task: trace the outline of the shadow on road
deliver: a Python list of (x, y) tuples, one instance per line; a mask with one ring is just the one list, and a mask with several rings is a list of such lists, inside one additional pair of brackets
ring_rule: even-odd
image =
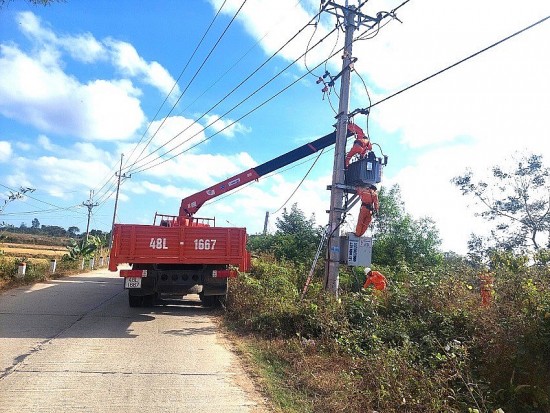
[(189, 296), (181, 300), (163, 299), (151, 307), (130, 308), (128, 304), (128, 293), (123, 287), (123, 280), (115, 275), (104, 272), (95, 276), (85, 275), (70, 276), (7, 291), (0, 294), (0, 338), (26, 338), (35, 339), (68, 338), (134, 338), (136, 324), (152, 322), (160, 317), (173, 316), (186, 318), (186, 322), (190, 322), (192, 328), (172, 329), (162, 333), (169, 335), (191, 335), (195, 333), (214, 333), (213, 327), (205, 325), (210, 322), (203, 317), (217, 314), (220, 309), (203, 307), (197, 296)]

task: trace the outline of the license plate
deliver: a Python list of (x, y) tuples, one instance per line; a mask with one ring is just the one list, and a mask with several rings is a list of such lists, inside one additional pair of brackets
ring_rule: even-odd
[(141, 288), (141, 277), (128, 277), (126, 278), (125, 279), (125, 288), (129, 289), (132, 288)]

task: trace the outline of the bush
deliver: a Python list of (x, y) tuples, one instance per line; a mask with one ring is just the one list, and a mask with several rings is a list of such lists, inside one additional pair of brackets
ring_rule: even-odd
[[(455, 267), (442, 267), (413, 271), (403, 263), (392, 269), (382, 269), (391, 281), (387, 292), (378, 295), (372, 291), (354, 292), (353, 271), (342, 271), (342, 292), (339, 300), (323, 292), (317, 279), (311, 286), (306, 299), (299, 299), (303, 274), (290, 265), (272, 260), (255, 260), (251, 274), (244, 275), (231, 284), (227, 310), (228, 318), (244, 331), (256, 333), (271, 340), (284, 339), (286, 344), (279, 354), (291, 368), (305, 368), (300, 360), (313, 358), (319, 365), (318, 370), (294, 371), (296, 386), (306, 386), (307, 391), (316, 394), (314, 411), (368, 411), (373, 409), (388, 412), (455, 412), (468, 410), (491, 411), (501, 407), (506, 412), (550, 412), (550, 358), (550, 300), (549, 271), (545, 266), (525, 267), (522, 259), (507, 256), (494, 271), (494, 293), (490, 306), (482, 308), (477, 272), (457, 262)], [(325, 371), (323, 362), (338, 357), (343, 367), (337, 378), (340, 382), (334, 394), (327, 392), (323, 380), (336, 380), (333, 372)], [(338, 403), (335, 394), (347, 399)], [(307, 377), (308, 372), (316, 376), (316, 380)]]

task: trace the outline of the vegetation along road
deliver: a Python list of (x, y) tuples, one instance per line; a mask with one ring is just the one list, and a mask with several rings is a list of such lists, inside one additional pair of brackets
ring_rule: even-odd
[(156, 412), (264, 412), (263, 402), (217, 327), (214, 311), (201, 307), (198, 297), (178, 304), (172, 302), (151, 308), (129, 308), (127, 295), (117, 274), (99, 270), (6, 291), (0, 294), (0, 412), (117, 412), (146, 410)]

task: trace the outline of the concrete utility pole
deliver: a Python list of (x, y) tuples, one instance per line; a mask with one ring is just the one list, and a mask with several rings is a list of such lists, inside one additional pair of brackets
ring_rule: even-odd
[(266, 235), (267, 233), (268, 224), (269, 218), (269, 211), (266, 211), (265, 218), (264, 222), (263, 235)]
[(88, 241), (90, 220), (92, 211), (93, 208), (99, 205), (98, 203), (93, 203), (93, 190), (91, 190), (90, 193), (90, 197), (87, 201), (82, 203), (82, 205), (87, 207), (88, 209), (88, 215), (86, 232), (86, 236), (85, 240), (86, 242)]
[(123, 158), (124, 154), (121, 154), (121, 159), (120, 163), (119, 172), (114, 175), (118, 177), (118, 178), (116, 194), (115, 201), (113, 216), (111, 232), (110, 248), (112, 247), (113, 241), (113, 234), (116, 215), (119, 195), (120, 186), (121, 182), (121, 178), (131, 178), (131, 175), (122, 174), (122, 170)]
[(335, 151), (333, 175), (332, 179), (329, 220), (328, 259), (326, 265), (326, 273), (324, 283), (325, 289), (336, 295), (338, 294), (339, 282), (340, 240), (340, 230), (344, 192), (342, 188), (344, 184), (344, 163), (346, 144), (351, 78), (352, 48), (353, 35), (355, 28), (355, 6), (341, 8), (344, 14), (345, 44), (343, 55), (339, 108), (337, 118)]
[(333, 8), (325, 10), (339, 18), (343, 18), (345, 34), (345, 44), (343, 52), (342, 70), (340, 74), (341, 82), (339, 108), (337, 118), (335, 152), (329, 215), (328, 237), (328, 258), (326, 262), (324, 285), (325, 289), (337, 296), (339, 285), (340, 245), (340, 226), (342, 222), (344, 192), (343, 187), (345, 183), (344, 166), (347, 132), (351, 79), (351, 72), (353, 68), (352, 48), (354, 31), (360, 26), (364, 25), (372, 27), (388, 14), (380, 14), (376, 19), (365, 15), (355, 6), (349, 6), (347, 0), (344, 7), (332, 1), (327, 1), (327, 6)]

